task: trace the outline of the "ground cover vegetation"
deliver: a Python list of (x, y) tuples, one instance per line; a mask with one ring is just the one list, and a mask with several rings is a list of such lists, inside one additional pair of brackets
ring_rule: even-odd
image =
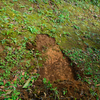
[(75, 100), (100, 100), (100, 1), (98, 0), (0, 0), (0, 100), (59, 100), (63, 99), (68, 100), (70, 99)]

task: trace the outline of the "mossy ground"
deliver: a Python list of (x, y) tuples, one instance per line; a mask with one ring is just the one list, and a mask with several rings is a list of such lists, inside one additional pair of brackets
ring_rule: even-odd
[[(51, 37), (55, 38), (57, 44), (59, 45), (60, 49), (76, 63), (77, 63), (79, 67), (83, 68), (84, 74), (88, 75), (92, 75), (91, 76), (87, 81), (86, 76), (84, 80), (91, 83), (93, 81), (93, 85), (100, 87), (99, 83), (100, 84), (100, 53), (100, 17), (99, 13), (100, 8), (97, 6), (84, 2), (78, 2), (80, 1), (70, 3), (62, 0), (57, 2), (52, 0), (48, 1), (50, 2), (45, 2), (45, 0), (36, 2), (35, 1), (27, 0), (21, 1), (23, 0), (1, 0), (0, 3), (0, 72), (2, 72), (0, 75), (1, 76), (0, 81), (0, 86), (2, 86), (6, 85), (6, 87), (1, 87), (1, 89), (7, 88), (5, 89), (10, 90), (9, 85), (13, 86), (15, 83), (15, 88), (16, 86), (17, 88), (16, 83), (20, 83), (19, 84), (24, 86), (25, 80), (28, 80), (30, 76), (33, 76), (32, 70), (42, 65), (44, 61), (38, 60), (41, 59), (41, 53), (37, 51), (34, 51), (35, 55), (33, 56), (33, 50), (27, 50), (26, 47), (26, 43), (28, 42), (32, 43), (32, 44), (35, 49), (35, 41), (37, 34), (46, 34), (50, 36)], [(21, 78), (15, 82), (10, 83), (12, 78), (16, 76)], [(2, 90), (1, 95), (7, 98), (10, 93), (6, 94), (4, 93), (8, 91), (3, 91)], [(12, 97), (15, 99), (18, 98), (19, 92), (16, 94), (15, 98), (13, 96), (17, 90), (13, 90)], [(9, 78), (10, 76), (11, 78), (10, 80)], [(21, 71), (21, 73), (18, 72)], [(36, 62), (39, 61), (41, 62)]]

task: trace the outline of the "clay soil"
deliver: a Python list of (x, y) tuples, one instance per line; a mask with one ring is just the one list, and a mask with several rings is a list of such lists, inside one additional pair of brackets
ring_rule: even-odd
[[(36, 45), (35, 50), (38, 50), (42, 55), (42, 59), (46, 59), (43, 62), (43, 66), (39, 68), (38, 72), (36, 72), (40, 74), (40, 76), (36, 82), (34, 82), (32, 87), (31, 88), (31, 93), (26, 92), (28, 91), (22, 90), (22, 91), (21, 97), (22, 95), (25, 100), (52, 100), (56, 99), (56, 100), (60, 99), (67, 100), (75, 100), (73, 99), (82, 100), (96, 100), (95, 96), (90, 95), (89, 86), (87, 83), (80, 82), (77, 77), (77, 74), (81, 74), (79, 75), (83, 76), (83, 72), (82, 74), (81, 69), (77, 68), (77, 65), (76, 65), (71, 61), (69, 57), (64, 56), (64, 55), (61, 51), (59, 47), (55, 42), (55, 39), (50, 37), (47, 35), (37, 35), (36, 40)], [(50, 88), (46, 88), (46, 86), (43, 82), (43, 78), (45, 78), (53, 84), (53, 88), (57, 87), (58, 95), (56, 94), (54, 90), (50, 90)], [(28, 49), (31, 49), (32, 47), (32, 45), (27, 44)], [(66, 94), (63, 94), (63, 90), (64, 91), (67, 90)], [(37, 91), (39, 92), (34, 92)], [(96, 91), (95, 89), (94, 91)], [(33, 98), (35, 99), (32, 99)]]
[(40, 70), (39, 74), (41, 75), (40, 77), (41, 79), (45, 77), (49, 82), (49, 79), (51, 83), (52, 82), (59, 80), (61, 81), (68, 80), (75, 80), (76, 76), (76, 74), (74, 70), (75, 67), (75, 64), (73, 64), (74, 66), (71, 66), (71, 62), (69, 58), (68, 57), (64, 57), (64, 56), (60, 49), (59, 48), (59, 47), (56, 43), (55, 45), (55, 41), (54, 38), (51, 38), (46, 35), (38, 35), (36, 39), (36, 45), (37, 45), (36, 49), (40, 51), (42, 53), (42, 57), (46, 59), (43, 65), (43, 68), (40, 68)]

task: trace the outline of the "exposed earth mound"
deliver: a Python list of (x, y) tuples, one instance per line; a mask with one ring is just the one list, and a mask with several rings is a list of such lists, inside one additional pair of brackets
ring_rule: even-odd
[[(40, 68), (39, 72), (40, 76), (36, 82), (35, 81), (34, 86), (36, 86), (38, 91), (39, 91), (38, 94), (34, 95), (34, 98), (36, 98), (36, 100), (54, 100), (54, 96), (57, 99), (71, 100), (76, 98), (78, 99), (87, 100), (89, 99), (94, 100), (96, 99), (95, 96), (91, 96), (88, 84), (80, 82), (77, 79), (77, 75), (76, 77), (77, 72), (80, 72), (82, 76), (81, 70), (79, 70), (75, 64), (70, 60), (70, 58), (64, 56), (64, 55), (61, 51), (59, 47), (55, 42), (55, 39), (50, 37), (46, 35), (37, 35), (36, 40), (36, 45), (35, 49), (41, 52), (42, 54), (42, 59), (45, 58), (45, 60), (42, 67)], [(46, 89), (45, 86), (46, 84), (43, 83), (43, 79), (46, 78), (48, 83), (49, 80), (52, 84), (53, 82), (53, 87), (51, 88), (57, 87), (57, 89), (59, 96), (55, 93), (56, 90), (51, 91), (50, 87)], [(65, 94), (63, 93), (66, 89), (66, 93)], [(95, 89), (94, 91), (96, 91)], [(34, 88), (33, 89), (34, 91)], [(27, 97), (28, 99), (28, 96)]]
[(40, 72), (41, 77), (40, 75), (41, 78), (45, 77), (46, 79), (51, 81), (52, 82), (59, 80), (74, 80), (76, 77), (75, 71), (73, 70), (75, 66), (71, 66), (71, 62), (68, 58), (63, 56), (63, 54), (60, 49), (58, 45), (54, 43), (56, 42), (55, 41), (54, 38), (51, 38), (46, 35), (38, 35), (36, 39), (36, 43), (37, 47), (35, 48), (38, 49), (41, 53), (42, 51), (42, 56), (46, 58), (46, 61), (44, 63), (43, 68), (41, 68), (39, 74)]

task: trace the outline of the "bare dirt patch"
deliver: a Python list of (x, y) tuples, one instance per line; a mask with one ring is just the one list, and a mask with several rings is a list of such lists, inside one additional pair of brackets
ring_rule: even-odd
[(51, 81), (52, 82), (59, 80), (74, 80), (76, 76), (75, 73), (74, 71), (73, 73), (74, 66), (71, 66), (71, 64), (68, 58), (66, 56), (65, 58), (59, 47), (55, 42), (55, 39), (53, 38), (51, 38), (46, 35), (37, 35), (36, 42), (36, 49), (38, 49), (41, 53), (42, 51), (42, 56), (46, 58), (46, 61), (44, 63), (43, 68), (40, 68), (40, 72), (39, 73), (41, 78), (44, 78), (45, 76), (46, 79)]

